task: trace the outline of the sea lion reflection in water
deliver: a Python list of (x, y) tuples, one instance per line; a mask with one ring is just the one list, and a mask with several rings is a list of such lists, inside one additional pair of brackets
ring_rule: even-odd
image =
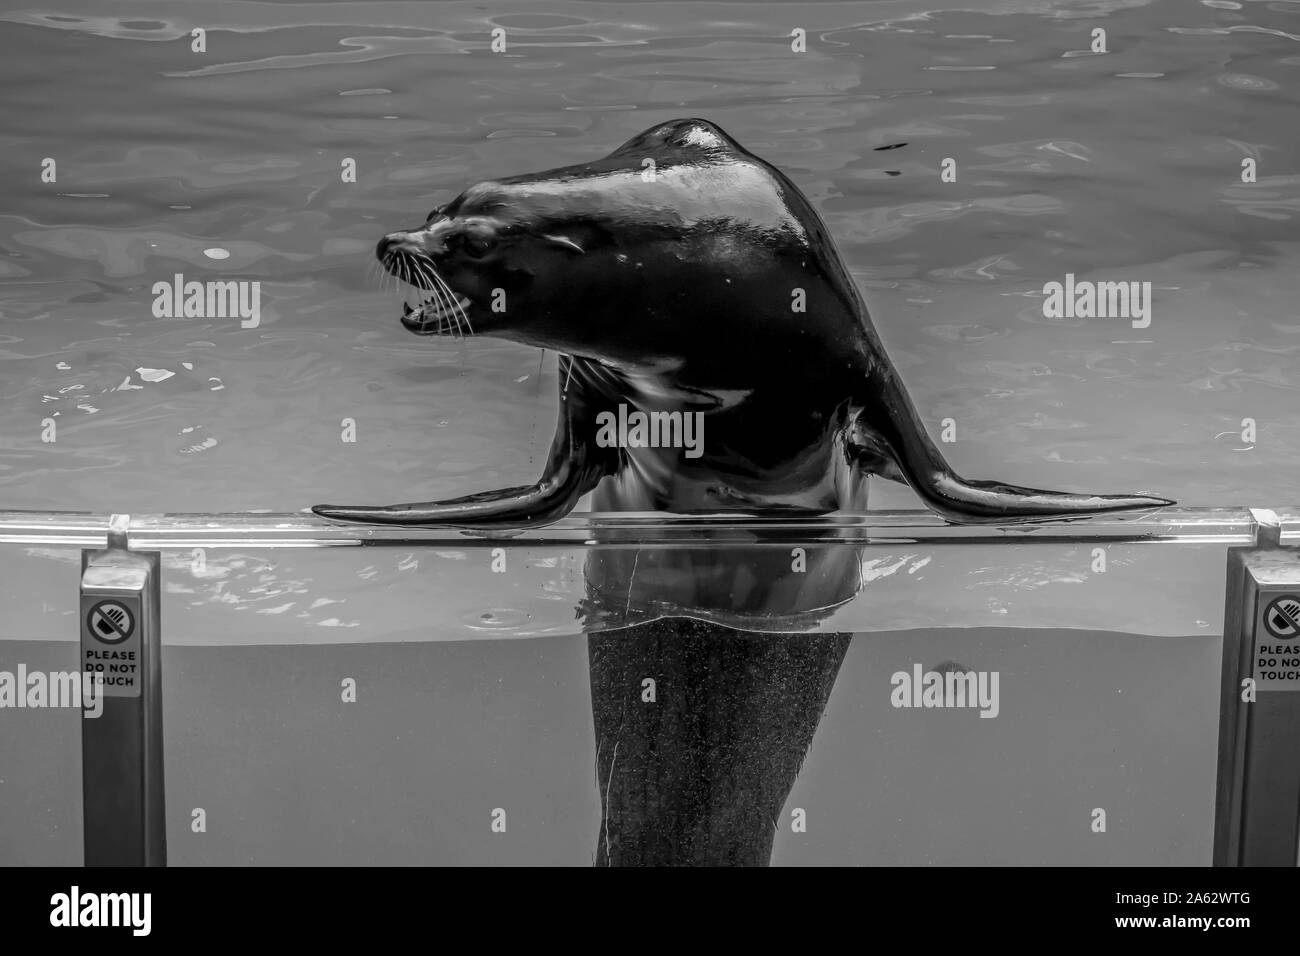
[[(557, 520), (591, 491), (595, 510), (796, 517), (865, 510), (869, 474), (909, 484), (932, 510), (952, 521), (1010, 523), (1160, 507), (1173, 502), (1144, 495), (1070, 494), (962, 478), (948, 466), (924, 428), (820, 217), (790, 180), (707, 121), (692, 119), (660, 123), (594, 162), (477, 184), (430, 214), (422, 226), (385, 235), (376, 251), (386, 270), (419, 289), (420, 302), (403, 310), (401, 324), (417, 335), (474, 334), (506, 339), (561, 353), (559, 420), (547, 462), (537, 483), (442, 501), (384, 506), (316, 506), (315, 513), (337, 520), (490, 530), (529, 527)], [(848, 634), (805, 633), (862, 586), (857, 549), (832, 545), (807, 549), (805, 570), (795, 572), (788, 549), (706, 546), (693, 549), (593, 548), (587, 563), (590, 669), (603, 812), (596, 859), (602, 863), (767, 863), (780, 814), (849, 643)], [(602, 427), (632, 411), (692, 417), (702, 428), (702, 444), (692, 451), (596, 441)], [(600, 632), (603, 615), (647, 622)], [(656, 679), (655, 704), (641, 702), (644, 678)]]

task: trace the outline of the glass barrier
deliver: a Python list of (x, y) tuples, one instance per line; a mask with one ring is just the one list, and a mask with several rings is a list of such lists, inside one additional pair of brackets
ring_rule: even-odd
[[(77, 670), (81, 552), (113, 542), (160, 553), (168, 863), (633, 862), (625, 774), (652, 750), (725, 781), (756, 760), (772, 788), (780, 830), (745, 846), (774, 863), (985, 863), (1208, 864), (1213, 860), (1224, 644), (1226, 551), (1262, 542), (1300, 544), (1300, 510), (1170, 509), (1138, 517), (1006, 527), (949, 525), (925, 512), (884, 512), (798, 521), (585, 514), (502, 538), (442, 529), (335, 525), (308, 514), (104, 515), (8, 512), (0, 514), (1, 670)], [(24, 769), (6, 783), (22, 830), (0, 835), (12, 862), (79, 862), (82, 842), (78, 720), (11, 710), (0, 748), (17, 749)], [(922, 678), (971, 675), (969, 698), (923, 701)], [(687, 729), (700, 713), (719, 725), (754, 728), (703, 749)], [(498, 809), (529, 838), (497, 842), (479, 817)], [(676, 731), (636, 723), (647, 692)], [(198, 810), (213, 828), (238, 818), (219, 840), (201, 839), (191, 828)], [(805, 830), (794, 829), (793, 812), (813, 815)]]

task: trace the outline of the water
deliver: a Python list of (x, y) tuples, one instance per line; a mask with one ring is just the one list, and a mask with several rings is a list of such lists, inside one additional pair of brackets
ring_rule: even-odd
[[(998, 4), (997, 11), (921, 14), (924, 4), (559, 4), (503, 6), (491, 18), (519, 37), (506, 56), (485, 51), (489, 17), (475, 4), (60, 4), (49, 14), (3, 14), (3, 263), (0, 493), (7, 507), (142, 511), (294, 510), (319, 501), (425, 500), (533, 480), (553, 424), (554, 364), (528, 349), (479, 339), (462, 346), (413, 338), (398, 327), (399, 296), (378, 292), (368, 254), (381, 233), (414, 223), (475, 180), (592, 159), (661, 119), (702, 114), (787, 172), (820, 208), (927, 423), (955, 418), (960, 440), (945, 450), (959, 472), (1043, 487), (1114, 491), (1153, 488), (1192, 506), (1300, 501), (1300, 419), (1281, 413), (1298, 401), (1297, 139), (1293, 89), (1300, 66), (1300, 3), (1247, 3), (1239, 11), (1186, 2), (1111, 5)], [(1156, 314), (1146, 331), (1115, 321), (1043, 320), (1037, 292), (1066, 273), (1152, 281)], [(258, 330), (223, 321), (153, 319), (151, 285), (175, 274), (262, 280), (264, 318)], [(1110, 30), (1110, 56), (1070, 56), (1099, 24)], [(180, 33), (208, 24), (208, 54), (194, 54)], [(790, 23), (813, 36), (808, 54), (788, 53)], [(937, 181), (943, 157), (960, 160), (959, 184)], [(1260, 183), (1239, 183), (1242, 157), (1258, 158)], [(342, 418), (358, 420), (359, 444), (339, 442)], [(58, 161), (58, 183), (39, 183), (40, 159)], [(42, 445), (39, 421), (57, 420), (61, 441)], [(342, 158), (357, 159), (359, 182), (340, 183)], [(904, 489), (882, 488), (879, 503), (911, 503)], [(1240, 440), (1243, 417), (1259, 423), (1253, 449)], [(153, 382), (139, 368), (174, 373)]]
[[(590, 864), (601, 826), (584, 640), (543, 637), (535, 640), (241, 648), (166, 647), (165, 710), (169, 862), (173, 864)], [(786, 805), (773, 851), (773, 864), (1208, 865), (1213, 811), (1218, 639), (1154, 641), (1097, 631), (925, 630), (852, 642), (809, 756)], [(0, 818), (0, 859), (12, 864), (81, 862), (79, 719), (73, 712), (7, 711), (0, 725), (0, 755), (6, 798)], [(930, 663), (959, 654), (970, 666), (1002, 668), (1003, 713), (989, 721), (968, 712), (893, 710), (888, 703), (889, 673), (918, 659)], [(75, 644), (30, 642), (0, 661), (0, 667), (76, 668)], [(357, 704), (339, 704), (339, 680), (346, 675), (358, 680)], [(1110, 813), (1110, 833), (1092, 834), (1090, 812), (1099, 805)], [(808, 811), (808, 832), (790, 833), (790, 811)], [(507, 810), (507, 834), (490, 832), (490, 813)], [(195, 807), (207, 811), (208, 833), (190, 831)]]
[[(369, 264), (379, 234), (413, 224), (475, 180), (592, 159), (661, 119), (703, 115), (788, 173), (820, 209), (932, 434), (954, 418), (959, 440), (943, 450), (960, 473), (1073, 491), (1153, 491), (1189, 505), (1284, 505), (1299, 502), (1297, 170), (1300, 3), (954, 3), (969, 9), (927, 13), (925, 2), (620, 4), (242, 3), (61, 2), (42, 13), (0, 10), (0, 408), (0, 504), (7, 508), (160, 511), (297, 510), (313, 503), (427, 500), (533, 481), (550, 439), (557, 383), (553, 356), (499, 342), (414, 339), (398, 326), (399, 297), (380, 289)], [(585, 641), (576, 634), (582, 552), (513, 552), (513, 573), (494, 578), (475, 552), (213, 552), (200, 572), (184, 554), (167, 566), (169, 791), (175, 861), (490, 860), (590, 862), (599, 823)], [(779, 834), (775, 862), (1207, 862), (1223, 553), (1212, 548), (1111, 548), (1112, 572), (1092, 574), (1087, 547), (868, 550), (866, 591), (823, 627), (856, 633), (790, 806), (818, 807), (807, 835)], [(18, 811), (0, 814), (0, 859), (76, 862), (76, 724), (9, 712), (0, 757)], [(10, 609), (0, 668), (71, 655), (76, 554), (11, 548), (0, 554), (0, 604)], [(893, 669), (947, 658), (1003, 672), (1007, 698), (998, 720), (899, 719), (880, 689)], [(151, 285), (174, 275), (261, 280), (262, 324), (153, 318)], [(1042, 318), (1041, 286), (1066, 275), (1153, 282), (1153, 323)], [(1086, 813), (1110, 800), (1134, 823), (1121, 838), (1092, 839)], [(194, 840), (182, 814), (195, 804), (222, 808), (222, 839)], [(492, 843), (483, 814), (507, 800), (525, 808), (510, 841)], [(337, 686), (342, 674), (369, 676), (356, 710), (339, 713)], [(917, 507), (906, 488), (877, 482), (872, 507)], [(1096, 26), (1108, 30), (1108, 55), (1082, 55)], [(492, 26), (508, 30), (507, 54), (486, 50)], [(788, 52), (793, 26), (808, 30), (808, 53)], [(207, 53), (190, 52), (191, 27), (207, 27)], [(938, 181), (943, 158), (958, 160), (958, 183)], [(344, 157), (357, 160), (358, 182), (339, 182)], [(42, 158), (57, 161), (57, 183), (40, 182)], [(1258, 183), (1240, 183), (1246, 157), (1258, 161)], [(343, 419), (357, 421), (358, 443), (339, 441)], [(42, 420), (54, 419), (59, 440), (42, 443)]]

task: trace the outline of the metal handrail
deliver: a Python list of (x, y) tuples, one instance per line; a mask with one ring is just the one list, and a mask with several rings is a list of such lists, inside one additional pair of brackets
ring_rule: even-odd
[[(322, 519), (308, 511), (285, 513), (264, 512), (116, 515), (129, 548), (157, 550), (205, 547), (309, 548), (323, 547), (456, 545), (460, 547), (541, 546), (661, 547), (672, 548), (730, 545), (781, 547), (804, 544), (916, 543), (920, 544), (1063, 543), (1089, 542), (1254, 544), (1262, 536), (1272, 536), (1282, 544), (1300, 544), (1300, 507), (1267, 510), (1240, 508), (1167, 508), (1152, 512), (1006, 525), (954, 525), (925, 510), (882, 511), (799, 519), (738, 516), (680, 516), (651, 513), (575, 513), (545, 526), (487, 533), (446, 528), (345, 524)], [(0, 511), (0, 544), (38, 544), (48, 546), (105, 547), (115, 515), (56, 511)]]

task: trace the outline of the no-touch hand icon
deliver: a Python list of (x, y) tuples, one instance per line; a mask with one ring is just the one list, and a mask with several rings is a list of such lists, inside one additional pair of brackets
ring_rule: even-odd
[(1300, 595), (1282, 595), (1269, 603), (1264, 612), (1264, 625), (1270, 636), (1278, 640), (1293, 640), (1300, 639)]
[(87, 617), (87, 624), (90, 632), (99, 641), (106, 644), (115, 645), (126, 641), (132, 634), (135, 624), (133, 615), (127, 607), (117, 601), (101, 601), (92, 607)]

